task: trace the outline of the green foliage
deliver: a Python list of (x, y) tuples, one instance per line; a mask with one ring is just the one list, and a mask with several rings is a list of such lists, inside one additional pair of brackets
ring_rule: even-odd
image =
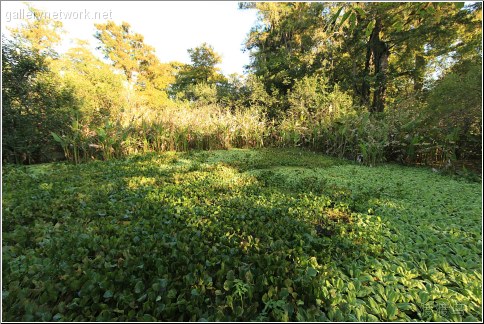
[(78, 110), (83, 123), (93, 128), (99, 126), (100, 123), (107, 118), (114, 120), (118, 119), (121, 113), (127, 106), (127, 91), (123, 85), (123, 78), (119, 75), (115, 74), (110, 66), (96, 58), (90, 51), (87, 46), (87, 42), (79, 41), (78, 47), (74, 47), (68, 50), (64, 57), (56, 63), (55, 70), (62, 78), (64, 84), (72, 90), (77, 102)]
[[(319, 55), (321, 51), (314, 44), (322, 40), (318, 28), (323, 22), (322, 13), (329, 5), (321, 3), (266, 3), (260, 2), (250, 6), (242, 6), (246, 8), (257, 8), (259, 15), (259, 21), (251, 30), (246, 41), (246, 48), (251, 51), (251, 63), (250, 67), (256, 76), (260, 77), (266, 90), (271, 96), (284, 95), (291, 89), (295, 81), (304, 77), (312, 75), (322, 67), (322, 61)], [(284, 109), (281, 104), (278, 109)]]
[(216, 104), (218, 100), (217, 86), (214, 84), (199, 83), (195, 84), (190, 84), (185, 91), (184, 95), (187, 99), (189, 98), (197, 102), (197, 104), (205, 105), (210, 104)]
[(339, 86), (335, 85), (331, 90), (326, 79), (319, 77), (304, 77), (303, 79), (296, 81), (295, 85), (288, 95), (289, 110), (288, 115), (297, 116), (301, 121), (311, 123), (327, 123), (338, 117), (345, 115), (353, 111), (353, 103), (351, 97), (340, 90)]
[(229, 75), (227, 79), (222, 81), (217, 84), (217, 99), (220, 104), (226, 107), (233, 109), (239, 108), (244, 106), (247, 107), (252, 107), (248, 102), (248, 98), (250, 94), (250, 91), (247, 83), (248, 77), (243, 76), (235, 73)]
[(262, 111), (272, 118), (276, 118), (278, 114), (279, 99), (277, 95), (272, 96), (266, 91), (264, 86), (263, 79), (254, 75), (255, 74), (250, 74), (247, 78), (245, 85), (246, 87), (245, 105), (256, 108)]
[[(324, 107), (326, 103), (325, 101), (326, 93), (326, 82), (323, 78), (309, 77), (304, 77), (304, 78), (296, 82), (293, 88), (288, 95), (288, 102), (293, 112), (298, 112), (303, 115), (305, 111), (309, 114), (315, 114), (316, 110), (325, 109), (329, 107)], [(301, 114), (300, 118), (305, 118)]]
[(135, 73), (139, 73), (146, 70), (145, 61), (151, 59), (153, 48), (144, 44), (144, 37), (141, 35), (132, 31), (130, 26), (126, 21), (120, 25), (116, 25), (112, 20), (104, 24), (95, 24), (97, 30), (95, 36), (102, 44), (102, 49), (106, 57), (113, 63), (115, 67), (123, 71), (130, 83), (133, 79)]
[[(255, 108), (247, 109), (236, 109), (232, 110), (215, 105), (203, 105), (199, 102), (196, 106), (187, 105), (171, 106), (156, 109), (150, 108), (127, 110), (120, 114), (117, 120), (106, 118), (96, 124), (89, 125), (79, 121), (79, 128), (75, 133), (71, 126), (68, 131), (61, 134), (56, 132), (57, 141), (64, 150), (66, 158), (74, 162), (85, 161), (96, 159), (108, 160), (114, 158), (118, 158), (137, 153), (160, 152), (171, 150), (184, 151), (191, 149), (201, 150), (226, 149), (233, 147), (255, 148), (264, 146), (269, 133), (264, 115)], [(74, 149), (78, 151), (79, 161), (74, 160)]]
[[(482, 77), (482, 63), (464, 61), (454, 67), (453, 70), (443, 76), (432, 89), (428, 95), (427, 102), (428, 107), (426, 113), (428, 117), (428, 123), (434, 126), (431, 130), (433, 138), (440, 138), (441, 142), (447, 141), (455, 143), (455, 150), (456, 158), (461, 159), (470, 159), (479, 157), (482, 149)], [(445, 138), (446, 137), (452, 134), (454, 136)]]
[(278, 113), (285, 110), (285, 95), (292, 91), (296, 83), (306, 77), (312, 77), (322, 72), (328, 77), (330, 85), (339, 84), (345, 92), (350, 92), (355, 102), (373, 112), (381, 112), (394, 101), (405, 97), (409, 94), (420, 95), (425, 87), (425, 81), (434, 73), (433, 69), (442, 70), (451, 59), (458, 61), (472, 57), (479, 60), (482, 56), (482, 7), (478, 4), (461, 8), (452, 3), (322, 3), (267, 3), (241, 4), (241, 8), (258, 10), (258, 21), (250, 31), (245, 44), (251, 55), (250, 71), (261, 78), (266, 91), (272, 96), (278, 96)]
[(192, 64), (191, 63), (192, 69), (191, 74), (193, 79), (196, 83), (200, 82), (204, 82), (215, 81), (218, 70), (215, 66), (221, 63), (221, 59), (220, 55), (215, 52), (212, 46), (206, 43), (204, 43), (199, 46), (192, 49), (188, 49), (188, 51)]
[(172, 92), (180, 98), (193, 101), (201, 98), (203, 102), (207, 102), (207, 97), (209, 97), (209, 102), (214, 102), (217, 92), (215, 87), (221, 83), (226, 82), (225, 77), (219, 72), (220, 70), (217, 66), (221, 61), (220, 55), (216, 53), (211, 45), (204, 43), (197, 47), (189, 50), (188, 51), (192, 63), (183, 66), (176, 76), (176, 80), (172, 86)]
[(141, 104), (153, 106), (158, 106), (166, 102), (168, 97), (167, 92), (169, 83), (173, 77), (170, 65), (160, 63), (155, 53), (154, 48), (144, 43), (144, 38), (141, 34), (135, 33), (131, 30), (131, 26), (125, 22), (120, 25), (116, 25), (113, 21), (109, 21), (105, 24), (95, 24), (97, 30), (95, 36), (102, 44), (101, 48), (105, 55), (105, 57), (111, 61), (114, 67), (121, 70), (127, 78), (128, 84), (133, 90), (139, 92)]
[(24, 163), (37, 163), (54, 159), (58, 159), (50, 132), (65, 129), (71, 111), (70, 107), (75, 101), (70, 90), (64, 86), (58, 76), (51, 71), (51, 64), (58, 54), (52, 49), (60, 40), (59, 32), (62, 24), (51, 20), (44, 16), (37, 10), (28, 5), (28, 9), (35, 14), (35, 19), (27, 20), (17, 28), (11, 29), (12, 38), (8, 39), (2, 34), (2, 159), (7, 162)]
[(2, 226), (3, 320), (41, 321), (206, 321), (428, 321), (432, 320), (475, 321), (481, 316), (482, 295), (481, 252), (482, 201), (480, 184), (457, 180), (427, 170), (389, 165), (370, 168), (300, 150), (265, 149), (135, 155), (126, 159), (73, 165), (58, 163), (30, 166), (5, 165), (3, 169)]
[(60, 136), (52, 131), (51, 134), (55, 141), (60, 144), (64, 152), (66, 158), (73, 160), (74, 163), (77, 164), (81, 162), (80, 155), (81, 147), (83, 143), (82, 133), (78, 119), (72, 121), (70, 129), (69, 135)]
[(2, 39), (2, 150), (2, 159), (7, 162), (24, 163), (37, 163), (56, 159), (56, 149), (51, 134), (52, 130), (58, 132), (67, 129), (70, 118), (75, 112), (75, 98), (71, 89), (65, 86), (59, 76), (51, 70), (48, 57), (22, 45), (22, 40), (17, 38), (12, 40)]
[(188, 50), (191, 64), (161, 63), (150, 45), (125, 22), (118, 25), (111, 21), (96, 26), (95, 38), (101, 42), (100, 48), (112, 65), (99, 61), (83, 41), (63, 55), (58, 55), (52, 48), (61, 39), (58, 34), (61, 24), (40, 15), (11, 32), (12, 40), (3, 41), (3, 161), (33, 163), (60, 159), (61, 148), (67, 159), (77, 163), (94, 159), (111, 159), (141, 152), (200, 149), (218, 149), (271, 146), (302, 146), (373, 166), (384, 161), (437, 166), (465, 174), (464, 168), (480, 162), (482, 155), (481, 79), (482, 75), (482, 6), (478, 3), (461, 7), (451, 3), (271, 3), (240, 3), (241, 8), (258, 10), (259, 20), (247, 37), (246, 46), (252, 56), (247, 76), (223, 76), (218, 67), (222, 59), (207, 42)]

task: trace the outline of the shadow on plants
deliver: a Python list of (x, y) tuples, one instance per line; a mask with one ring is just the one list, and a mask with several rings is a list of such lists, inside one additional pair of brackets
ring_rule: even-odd
[[(264, 157), (267, 151), (224, 151), (225, 159), (218, 156), (219, 152), (171, 153), (136, 156), (121, 160), (73, 165), (53, 164), (43, 168), (10, 166), (4, 170), (3, 233), (4, 318), (28, 320), (304, 320), (361, 320), (430, 319), (422, 310), (447, 300), (449, 307), (457, 307), (456, 301), (463, 300), (467, 308), (462, 318), (477, 315), (479, 282), (472, 269), (477, 269), (475, 241), (479, 238), (467, 229), (475, 227), (475, 220), (456, 207), (454, 197), (473, 208), (472, 195), (466, 194), (471, 185), (455, 182), (422, 170), (408, 170), (393, 166), (374, 168), (366, 168), (348, 164), (328, 164), (318, 156)], [(373, 208), (372, 214), (356, 213), (348, 201), (357, 196), (361, 204)], [(416, 180), (425, 182), (432, 197), (415, 192)], [(252, 160), (255, 166), (283, 165), (277, 168), (246, 170)], [(258, 178), (261, 174), (269, 181), (265, 184)], [(460, 220), (449, 222), (448, 214)]]

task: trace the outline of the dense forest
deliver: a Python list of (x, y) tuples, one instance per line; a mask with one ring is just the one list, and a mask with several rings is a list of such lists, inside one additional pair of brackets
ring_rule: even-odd
[(191, 62), (161, 62), (154, 48), (127, 22), (105, 21), (94, 25), (92, 38), (61, 52), (62, 25), (28, 4), (35, 16), (2, 36), (2, 321), (152, 321), (328, 321), (332, 322), (391, 321), (482, 322), (482, 2), (233, 2), (240, 12), (257, 11), (257, 20), (248, 32), (242, 49), (251, 56), (243, 74), (224, 75), (220, 67), (222, 56), (206, 41), (187, 50)]
[(360, 160), (370, 166), (385, 161), (445, 166), (479, 166), (481, 157), (482, 98), (482, 4), (476, 3), (463, 7), (463, 3), (316, 3), (239, 3), (240, 10), (258, 10), (258, 22), (248, 34), (245, 46), (252, 59), (245, 75), (223, 75), (218, 67), (221, 59), (213, 47), (205, 43), (188, 50), (192, 63), (160, 62), (153, 48), (125, 22), (119, 25), (111, 21), (96, 25), (96, 38), (105, 60), (98, 59), (83, 40), (61, 56), (53, 50), (60, 39), (61, 23), (41, 17), (11, 31), (11, 37), (4, 36), (2, 44), (3, 104), (3, 161), (27, 164), (58, 160), (64, 157), (75, 162), (124, 156), (136, 152), (243, 147), (280, 146), (302, 146), (340, 157)]

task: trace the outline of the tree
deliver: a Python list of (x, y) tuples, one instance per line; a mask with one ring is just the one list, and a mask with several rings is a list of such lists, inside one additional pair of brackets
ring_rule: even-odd
[(45, 58), (54, 57), (58, 56), (53, 47), (60, 42), (61, 38), (60, 34), (62, 31), (62, 22), (53, 20), (49, 18), (40, 10), (33, 7), (29, 4), (27, 4), (27, 10), (33, 14), (33, 19), (26, 19), (20, 27), (9, 29), (13, 37), (16, 41), (18, 45), (29, 49), (34, 53), (38, 55), (43, 55)]
[(145, 51), (144, 50), (143, 36), (132, 32), (128, 23), (124, 22), (120, 25), (116, 25), (113, 21), (110, 21), (105, 24), (95, 24), (96, 29), (95, 38), (99, 40), (102, 44), (100, 47), (103, 51), (106, 59), (108, 59), (113, 63), (114, 67), (123, 71), (130, 83), (132, 81), (134, 73), (139, 73), (141, 69), (142, 55)]
[(188, 50), (189, 55), (192, 63), (190, 69), (189, 73), (192, 78), (193, 83), (199, 83), (203, 82), (208, 83), (215, 83), (221, 79), (220, 74), (220, 69), (216, 66), (221, 63), (221, 56), (215, 52), (212, 46), (206, 43), (202, 43), (201, 45), (195, 48)]
[[(431, 64), (439, 61), (448, 62), (448, 57), (466, 50), (469, 46), (475, 49), (479, 43), (475, 33), (479, 28), (480, 21), (475, 8), (460, 10), (461, 5), (452, 3), (348, 3), (344, 4), (332, 3), (274, 3), (241, 3), (240, 7), (245, 9), (250, 8), (258, 10), (260, 20), (251, 30), (246, 43), (246, 48), (251, 51), (250, 71), (262, 78), (266, 91), (272, 95), (278, 92), (281, 96), (281, 110), (287, 107), (286, 96), (297, 81), (307, 76), (328, 76), (330, 84), (340, 84), (344, 91), (351, 90), (357, 102), (372, 112), (382, 112), (386, 106), (388, 94), (393, 98), (401, 95), (416, 94), (421, 95), (424, 89), (424, 81)], [(474, 37), (471, 31), (473, 27)]]
[(260, 2), (256, 3), (240, 3), (240, 9), (257, 9), (259, 14), (259, 21), (251, 30), (245, 44), (246, 48), (250, 51), (251, 59), (249, 70), (257, 76), (262, 78), (266, 91), (272, 95), (276, 93), (286, 95), (296, 81), (306, 76), (314, 74), (323, 68), (323, 60), (318, 59), (321, 53), (319, 45), (324, 41), (322, 37), (323, 13), (329, 8), (329, 4), (319, 3), (289, 3)]
[[(371, 112), (380, 112), (384, 110), (388, 86), (394, 87), (406, 83), (401, 77), (407, 78), (413, 85), (413, 91), (417, 93), (422, 91), (428, 64), (433, 58), (453, 52), (462, 37), (459, 26), (469, 26), (469, 12), (462, 11), (460, 4), (446, 3), (354, 3), (342, 7), (333, 17), (333, 27), (342, 28), (343, 36), (355, 42), (346, 46), (360, 64), (359, 82), (354, 82), (355, 93), (359, 95), (361, 104), (368, 106)], [(363, 65), (358, 58), (357, 52), (366, 52)], [(366, 42), (361, 42), (364, 33), (367, 38)], [(373, 90), (373, 97), (370, 104), (370, 94)], [(356, 36), (360, 41), (355, 41)]]
[(173, 73), (169, 64), (163, 64), (157, 59), (154, 48), (144, 43), (144, 38), (141, 34), (135, 33), (131, 30), (131, 26), (125, 22), (118, 26), (114, 22), (110, 21), (105, 24), (96, 24), (97, 31), (94, 37), (102, 43), (100, 47), (103, 51), (106, 58), (110, 60), (115, 68), (122, 70), (127, 79), (129, 84), (133, 84), (135, 89), (140, 95), (144, 104), (155, 105), (162, 103), (168, 99), (167, 93), (169, 85), (173, 78)]
[(66, 54), (60, 59), (56, 65), (55, 70), (61, 75), (64, 82), (67, 86), (71, 88), (75, 96), (80, 115), (78, 116), (83, 122), (92, 128), (99, 125), (104, 122), (106, 118), (117, 118), (122, 110), (126, 107), (127, 103), (125, 94), (126, 90), (123, 85), (123, 78), (120, 74), (115, 74), (111, 66), (95, 57), (88, 47), (88, 41), (77, 40), (77, 46), (68, 50)]
[(456, 147), (456, 159), (479, 159), (482, 153), (482, 61), (466, 60), (460, 62), (455, 65), (437, 81), (430, 91), (426, 99), (427, 107), (425, 113), (427, 121), (427, 129), (435, 128), (434, 138), (440, 138), (442, 142), (449, 141), (454, 142)]
[(18, 28), (12, 30), (11, 38), (2, 35), (2, 138), (3, 160), (18, 163), (37, 163), (47, 161), (55, 158), (57, 146), (52, 137), (51, 132), (66, 129), (71, 117), (75, 112), (76, 103), (71, 90), (62, 81), (52, 68), (58, 56), (53, 47), (60, 39), (58, 32), (60, 24), (40, 14), (39, 10), (29, 7), (29, 9), (36, 13), (34, 21), (28, 21)]
[(226, 80), (217, 65), (221, 63), (221, 58), (219, 54), (215, 52), (212, 46), (206, 43), (203, 43), (199, 46), (188, 50), (191, 62), (192, 63), (181, 66), (177, 75), (176, 76), (176, 80), (172, 88), (173, 92), (184, 98), (191, 100), (196, 100), (197, 96), (194, 92), (196, 88), (199, 93), (202, 87), (205, 87), (207, 91), (209, 88), (213, 88)]
[(246, 80), (244, 76), (234, 73), (230, 74), (224, 82), (220, 82), (217, 87), (217, 93), (218, 101), (223, 105), (227, 107), (234, 108), (241, 106), (243, 106), (247, 95)]

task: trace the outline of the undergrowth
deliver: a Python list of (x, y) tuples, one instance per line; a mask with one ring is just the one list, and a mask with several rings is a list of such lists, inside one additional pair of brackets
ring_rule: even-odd
[(481, 186), (477, 183), (456, 179), (424, 169), (387, 165), (371, 168), (301, 150), (261, 149), (133, 155), (124, 159), (75, 165), (58, 163), (30, 166), (5, 165), (3, 169), (3, 273), (3, 320), (45, 321), (226, 320), (288, 321), (478, 321), (482, 315)]

